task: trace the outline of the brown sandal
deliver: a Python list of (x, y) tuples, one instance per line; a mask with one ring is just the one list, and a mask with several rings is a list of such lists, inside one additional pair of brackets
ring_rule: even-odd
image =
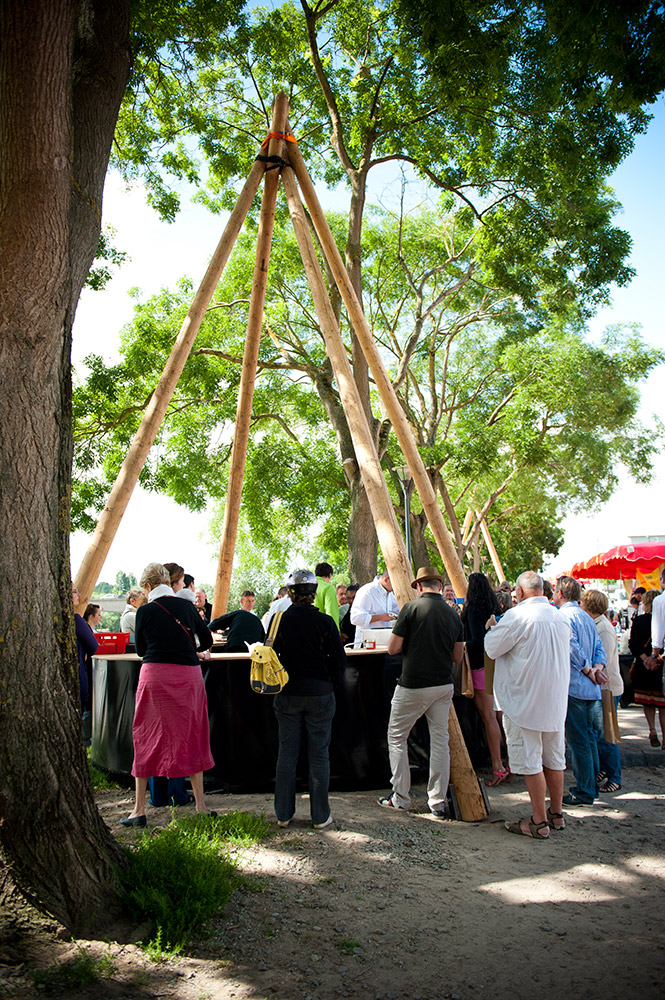
[[(524, 820), (520, 820), (516, 822), (510, 823), (506, 821), (504, 825), (509, 832), (520, 835), (530, 837), (536, 840), (543, 841), (549, 839), (550, 833), (549, 824), (547, 820), (537, 824), (533, 820), (532, 816), (528, 822), (528, 831), (524, 830), (521, 825)], [(547, 828), (547, 833), (540, 833), (545, 828)]]
[(547, 816), (549, 823), (550, 829), (556, 831), (561, 831), (565, 829), (566, 825), (565, 818), (563, 813), (553, 813), (550, 808), (547, 808)]

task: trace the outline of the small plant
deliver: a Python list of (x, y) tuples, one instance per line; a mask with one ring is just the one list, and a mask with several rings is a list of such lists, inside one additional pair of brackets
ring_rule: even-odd
[(350, 955), (355, 955), (357, 951), (361, 950), (362, 947), (361, 942), (355, 939), (350, 939), (344, 938), (338, 943), (337, 947), (343, 954)]
[(86, 988), (102, 979), (111, 977), (116, 971), (115, 963), (108, 953), (98, 957), (92, 954), (81, 947), (77, 946), (77, 953), (74, 957), (59, 964), (55, 964), (43, 970), (31, 970), (30, 976), (36, 987), (48, 994), (63, 994), (74, 990)]
[(182, 950), (182, 945), (177, 945), (170, 947), (162, 944), (162, 928), (159, 927), (155, 936), (144, 945), (144, 950), (148, 959), (154, 962), (168, 961), (176, 957)]
[(119, 787), (116, 783), (111, 780), (106, 772), (100, 769), (91, 763), (90, 754), (90, 747), (87, 750), (87, 756), (90, 780), (92, 788), (98, 791), (115, 789)]
[(233, 891), (243, 881), (237, 873), (237, 862), (229, 855), (229, 847), (246, 846), (265, 838), (271, 829), (265, 817), (236, 812), (214, 819), (205, 815), (184, 817), (173, 822), (163, 830), (144, 834), (129, 853), (129, 866), (123, 877), (123, 888), (126, 905), (136, 919), (149, 919), (155, 925), (155, 935), (146, 945), (149, 956), (159, 960), (177, 952), (193, 931), (225, 906)]

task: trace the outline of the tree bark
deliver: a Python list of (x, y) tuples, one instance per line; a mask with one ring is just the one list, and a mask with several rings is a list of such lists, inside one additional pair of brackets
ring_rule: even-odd
[(2, 475), (0, 514), (4, 530), (0, 559), (0, 657), (2, 684), (0, 703), (0, 850), (18, 888), (32, 901), (75, 930), (93, 924), (115, 901), (114, 873), (121, 854), (97, 811), (90, 786), (81, 729), (79, 680), (74, 633), (68, 536), (71, 469), (71, 329), (78, 296), (95, 253), (100, 231), (102, 191), (114, 129), (129, 70), (129, 0), (62, 0), (58, 3), (0, 0), (0, 269), (0, 382), (6, 402), (1, 429)]

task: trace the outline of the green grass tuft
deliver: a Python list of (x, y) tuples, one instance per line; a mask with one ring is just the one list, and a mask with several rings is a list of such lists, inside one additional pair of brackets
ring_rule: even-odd
[(78, 946), (78, 954), (72, 958), (62, 963), (53, 965), (43, 970), (32, 970), (29, 975), (37, 988), (48, 994), (65, 994), (72, 990), (79, 990), (90, 986), (102, 979), (111, 977), (116, 971), (115, 963), (109, 953), (98, 957)]
[(158, 958), (166, 952), (180, 948), (197, 928), (225, 906), (232, 893), (241, 880), (237, 873), (237, 863), (229, 854), (229, 847), (248, 846), (266, 838), (271, 829), (265, 817), (235, 812), (214, 819), (205, 815), (178, 818), (163, 830), (146, 833), (139, 838), (129, 855), (129, 867), (123, 878), (123, 888), (127, 908), (136, 920), (151, 920), (157, 933), (150, 943)]
[(100, 769), (90, 762), (90, 748), (87, 748), (87, 758), (91, 785), (94, 790), (109, 790), (119, 788), (118, 784), (111, 780), (106, 772)]

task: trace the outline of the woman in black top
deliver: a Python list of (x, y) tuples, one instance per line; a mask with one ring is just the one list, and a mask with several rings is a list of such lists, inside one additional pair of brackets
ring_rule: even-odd
[(136, 651), (143, 660), (137, 692), (133, 727), (134, 759), (132, 770), (136, 783), (134, 811), (121, 823), (126, 826), (146, 826), (145, 800), (148, 778), (153, 775), (166, 775), (170, 777), (190, 777), (197, 812), (208, 812), (203, 795), (203, 771), (215, 766), (210, 750), (207, 702), (197, 649), (203, 651), (212, 645), (212, 635), (192, 604), (176, 598), (170, 585), (170, 574), (161, 563), (150, 563), (144, 571), (140, 583), (149, 601), (137, 610), (135, 632)]
[[(631, 626), (629, 648), (635, 659), (630, 672), (630, 677), (633, 685), (635, 702), (642, 705), (645, 717), (648, 724), (650, 742), (652, 746), (665, 748), (665, 697), (662, 686), (663, 676), (663, 667), (662, 663), (653, 670), (647, 668), (644, 661), (649, 661), (651, 657), (651, 625), (653, 600), (661, 593), (655, 589), (650, 589), (643, 595), (642, 602), (645, 610), (643, 614), (635, 615)], [(657, 708), (661, 727), (662, 743), (658, 738), (655, 721)]]
[(510, 770), (507, 764), (504, 768), (501, 755), (501, 730), (498, 719), (497, 713), (494, 709), (493, 696), (485, 692), (484, 641), (487, 620), (493, 615), (501, 617), (502, 611), (492, 587), (483, 573), (470, 573), (468, 588), (461, 617), (464, 625), (466, 649), (472, 674), (474, 691), (474, 704), (482, 719), (491, 756), (493, 775), (486, 783), (490, 786), (497, 785), (509, 779)]

